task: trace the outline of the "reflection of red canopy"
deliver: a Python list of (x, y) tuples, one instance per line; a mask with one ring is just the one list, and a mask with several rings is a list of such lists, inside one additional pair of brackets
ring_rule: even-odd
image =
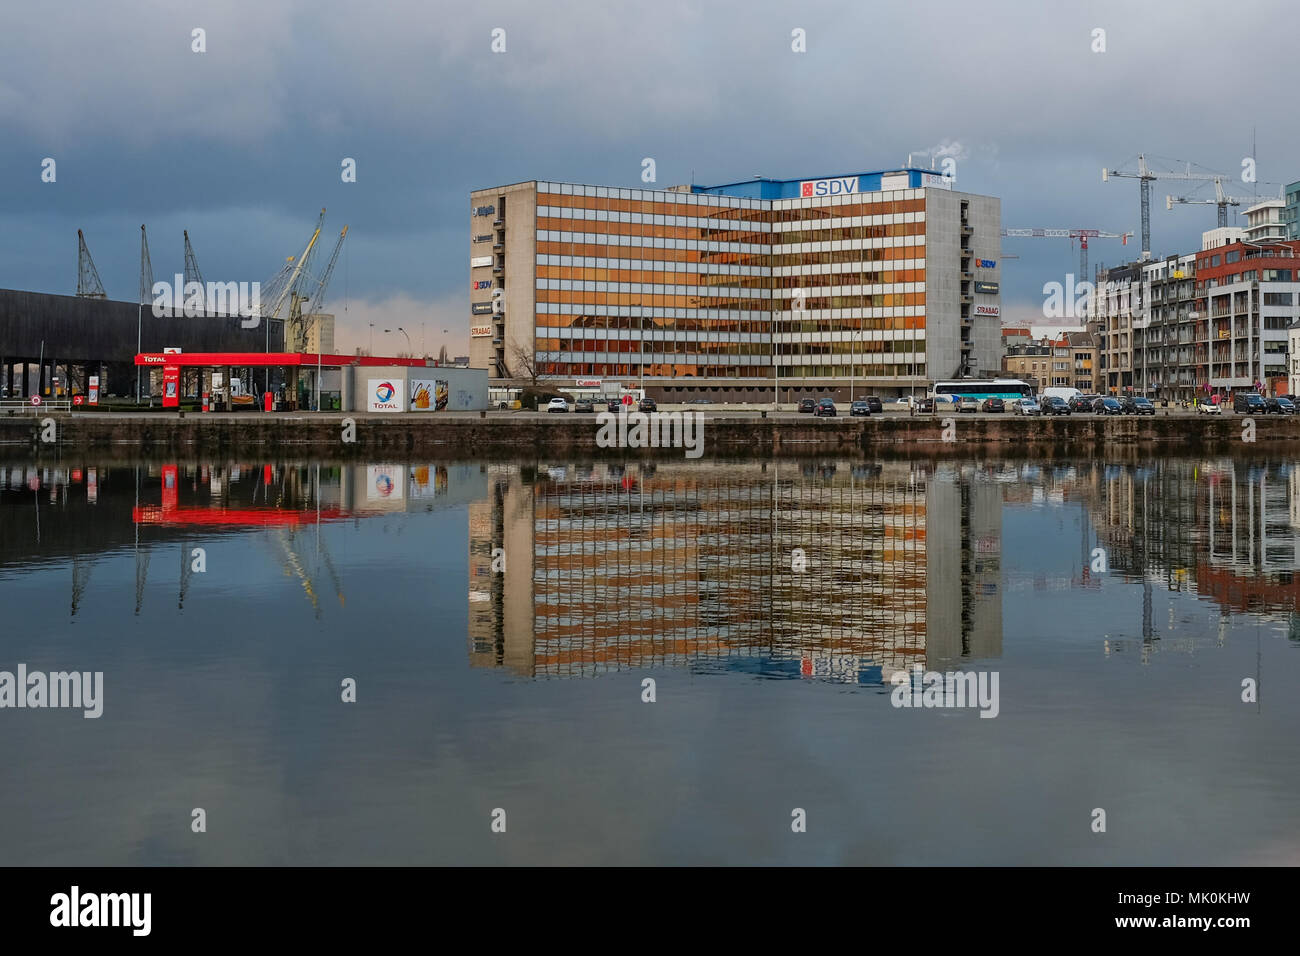
[(191, 352), (187, 353), (143, 353), (135, 355), (134, 364), (141, 366), (203, 367), (238, 366), (252, 367), (311, 366), (337, 367), (354, 365), (367, 366), (437, 367), (438, 363), (430, 359), (307, 353), (269, 352)]
[[(318, 512), (268, 508), (230, 508), (138, 506), (133, 508), (133, 520), (136, 524), (178, 526), (294, 526), (315, 524)], [(344, 519), (351, 516), (336, 508), (320, 510), (318, 518), (322, 521), (331, 521)]]

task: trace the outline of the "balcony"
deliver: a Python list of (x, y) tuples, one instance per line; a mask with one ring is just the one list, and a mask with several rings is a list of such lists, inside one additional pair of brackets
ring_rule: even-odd
[(505, 224), (504, 218), (498, 218), (494, 220), (493, 225), (496, 228), (504, 228)]

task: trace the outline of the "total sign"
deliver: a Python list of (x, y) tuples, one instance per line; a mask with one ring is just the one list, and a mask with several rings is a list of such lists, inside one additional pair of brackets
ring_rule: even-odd
[(811, 181), (800, 181), (800, 197), (804, 198), (813, 197), (820, 197), (852, 194), (858, 192), (859, 181), (858, 177), (847, 177), (843, 178), (815, 180)]
[(403, 410), (404, 396), (400, 393), (404, 383), (401, 379), (369, 379), (368, 384), (368, 410), (372, 412), (399, 412)]

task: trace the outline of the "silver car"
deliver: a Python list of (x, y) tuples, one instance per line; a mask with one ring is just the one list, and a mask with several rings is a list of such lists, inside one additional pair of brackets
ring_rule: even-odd
[(1016, 402), (1016, 412), (1021, 415), (1030, 416), (1041, 416), (1042, 412), (1041, 408), (1035, 400), (1030, 398), (1022, 398)]

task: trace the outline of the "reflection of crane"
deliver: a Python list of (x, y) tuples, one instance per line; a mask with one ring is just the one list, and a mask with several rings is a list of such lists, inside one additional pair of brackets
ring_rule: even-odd
[(1005, 237), (1064, 238), (1070, 238), (1072, 245), (1075, 238), (1080, 240), (1080, 269), (1078, 281), (1089, 281), (1087, 269), (1088, 263), (1088, 238), (1120, 238), (1125, 246), (1133, 232), (1117, 233), (1093, 229), (1075, 228), (1077, 229), (1003, 229), (1001, 235)]
[(335, 589), (338, 600), (341, 607), (345, 606), (345, 597), (338, 573), (333, 563), (327, 546), (323, 539), (318, 539), (318, 543), (321, 550), (321, 554)]
[(292, 574), (298, 578), (312, 605), (316, 617), (320, 618), (320, 610), (319, 601), (310, 577), (306, 572), (301, 560), (293, 548), (291, 537), (281, 528), (276, 535), (276, 542), (281, 548), (284, 566), (284, 573), (287, 577)]
[(1140, 196), (1142, 259), (1148, 261), (1151, 257), (1150, 220), (1150, 182), (1158, 178), (1208, 181), (1217, 178), (1219, 174), (1192, 173), (1190, 168), (1191, 164), (1187, 162), (1185, 171), (1181, 173), (1154, 171), (1147, 165), (1144, 154), (1138, 154), (1137, 159), (1137, 172), (1127, 172), (1116, 169), (1102, 168), (1102, 181), (1106, 182), (1112, 176), (1119, 178), (1132, 178), (1140, 180)]
[(75, 616), (78, 610), (81, 599), (89, 579), (91, 568), (91, 564), (79, 555), (73, 558), (72, 567), (72, 581), (71, 616)]
[(182, 539), (180, 552), (181, 560), (181, 569), (178, 602), (178, 609), (183, 609), (183, 603), (186, 596), (192, 575), (192, 566), (188, 548), (184, 539)]
[[(135, 616), (139, 615), (142, 605), (143, 595), (150, 557), (150, 553), (147, 549), (142, 558), (139, 546), (139, 523), (138, 520), (135, 524), (135, 570), (136, 574), (135, 591)], [(136, 489), (136, 508), (139, 509), (139, 488), (140, 484), (139, 467), (137, 466), (135, 471)]]

